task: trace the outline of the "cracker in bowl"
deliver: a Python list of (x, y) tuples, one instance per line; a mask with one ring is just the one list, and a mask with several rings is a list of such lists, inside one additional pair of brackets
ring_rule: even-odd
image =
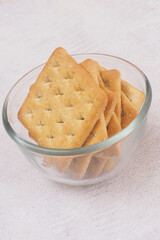
[(62, 48), (58, 48), (53, 53), (44, 67), (35, 83), (31, 86), (30, 91), (21, 108), (18, 114), (18, 117), (21, 122), (28, 130), (31, 137), (41, 146), (51, 148), (76, 148), (81, 147), (89, 135), (95, 124), (104, 110), (107, 104), (108, 98), (106, 94), (101, 89), (84, 69)]

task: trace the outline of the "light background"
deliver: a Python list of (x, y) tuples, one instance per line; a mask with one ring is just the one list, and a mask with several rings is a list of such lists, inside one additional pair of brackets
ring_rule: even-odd
[(70, 187), (54, 183), (44, 177), (28, 162), (22, 156), (15, 144), (7, 135), (4, 130), (0, 118), (0, 240), (31, 240), (42, 239), (49, 240), (53, 239), (88, 240), (107, 240), (138, 240), (156, 240), (160, 239), (160, 114), (160, 0), (83, 0), (79, 1), (73, 0), (27, 0), (0, 0), (0, 105), (1, 109), (5, 97), (12, 85), (24, 74), (31, 69), (46, 61), (49, 56), (56, 47), (63, 46), (69, 53), (90, 52), (96, 52), (112, 54), (127, 59), (141, 68), (149, 78), (153, 91), (153, 101), (149, 114), (148, 123), (144, 139), (133, 162), (124, 172), (110, 182), (105, 182), (87, 187)]

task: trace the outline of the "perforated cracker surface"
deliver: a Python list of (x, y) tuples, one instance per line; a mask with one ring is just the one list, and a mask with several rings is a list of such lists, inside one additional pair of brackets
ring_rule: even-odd
[(18, 114), (19, 119), (28, 130), (31, 137), (41, 146), (53, 148), (72, 148), (81, 147), (91, 131), (93, 127), (103, 111), (107, 103), (107, 97), (100, 88), (83, 68), (77, 64), (73, 58), (62, 48), (58, 48), (53, 52), (46, 65), (40, 74), (36, 82), (31, 86), (30, 91)]

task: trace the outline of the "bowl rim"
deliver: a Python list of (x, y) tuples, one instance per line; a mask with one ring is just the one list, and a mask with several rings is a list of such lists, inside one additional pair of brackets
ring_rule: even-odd
[(4, 126), (7, 132), (12, 139), (20, 146), (26, 149), (36, 153), (45, 155), (54, 156), (71, 156), (85, 154), (94, 152), (110, 147), (110, 146), (115, 144), (120, 141), (126, 137), (141, 123), (145, 116), (146, 116), (151, 104), (152, 97), (152, 93), (151, 86), (148, 79), (141, 69), (140, 69), (135, 65), (128, 61), (122, 58), (115, 56), (107, 54), (101, 53), (80, 53), (78, 54), (72, 54), (73, 58), (74, 56), (85, 55), (92, 55), (105, 56), (117, 59), (122, 61), (130, 65), (137, 70), (141, 74), (144, 79), (146, 88), (146, 94), (144, 102), (140, 111), (136, 118), (124, 129), (120, 132), (112, 137), (102, 142), (97, 143), (89, 146), (71, 149), (57, 149), (42, 147), (30, 142), (26, 140), (16, 133), (10, 124), (9, 120), (8, 119), (7, 110), (9, 98), (11, 93), (19, 82), (26, 76), (33, 71), (38, 68), (44, 65), (45, 63), (41, 64), (38, 66), (29, 71), (20, 78), (13, 86), (10, 90), (6, 97), (3, 105), (2, 116)]

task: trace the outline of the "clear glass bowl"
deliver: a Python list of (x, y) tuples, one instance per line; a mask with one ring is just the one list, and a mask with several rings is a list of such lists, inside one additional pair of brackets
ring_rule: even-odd
[(144, 92), (146, 97), (140, 112), (131, 124), (119, 133), (105, 141), (87, 147), (83, 147), (74, 149), (55, 149), (40, 147), (28, 136), (28, 132), (20, 122), (17, 117), (17, 114), (29, 91), (30, 86), (35, 82), (40, 72), (44, 66), (43, 64), (35, 68), (23, 76), (12, 88), (8, 94), (4, 103), (3, 110), (3, 122), (6, 130), (9, 135), (17, 144), (19, 148), (27, 159), (49, 178), (61, 183), (75, 185), (84, 185), (96, 183), (110, 178), (114, 176), (124, 168), (133, 158), (142, 138), (145, 128), (147, 118), (147, 114), (151, 103), (152, 94), (150, 85), (148, 80), (144, 73), (138, 68), (136, 66), (125, 60), (114, 56), (103, 54), (89, 54), (86, 53), (82, 54), (77, 54), (73, 56), (78, 63), (83, 61), (88, 58), (98, 61), (100, 65), (108, 69), (116, 69), (120, 71), (122, 78)]

